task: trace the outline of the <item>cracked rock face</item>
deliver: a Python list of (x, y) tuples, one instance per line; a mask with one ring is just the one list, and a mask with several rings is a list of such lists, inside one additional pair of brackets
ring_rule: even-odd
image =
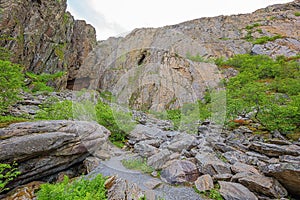
[(56, 88), (66, 88), (68, 81), (72, 81), (76, 75), (79, 68), (88, 54), (96, 44), (96, 35), (94, 27), (81, 20), (74, 20), (73, 16), (66, 10), (67, 5), (66, 0), (54, 1), (14, 0), (3, 0), (1, 3), (1, 20), (0, 25), (1, 47), (5, 47), (12, 52), (12, 61), (20, 64), (24, 66), (26, 70), (32, 71), (36, 73), (53, 73), (61, 71), (67, 72), (64, 77), (52, 83)]

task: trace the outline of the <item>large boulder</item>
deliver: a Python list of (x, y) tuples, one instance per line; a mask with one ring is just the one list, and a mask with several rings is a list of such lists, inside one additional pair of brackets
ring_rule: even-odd
[(275, 179), (271, 177), (267, 177), (262, 175), (250, 173), (241, 173), (241, 175), (237, 174), (236, 176), (239, 176), (238, 181), (240, 183), (249, 189), (249, 190), (258, 194), (262, 194), (266, 196), (274, 198), (283, 197), (287, 196), (287, 192), (285, 188)]
[(277, 179), (281, 184), (285, 186), (289, 193), (296, 197), (300, 198), (300, 192), (299, 188), (300, 184), (300, 164), (299, 162), (297, 163), (283, 163), (273, 164), (267, 165), (262, 168), (262, 170), (264, 173)]
[(214, 154), (210, 153), (202, 152), (203, 153), (198, 153), (195, 157), (199, 166), (199, 169), (200, 173), (204, 174), (208, 174), (212, 176), (218, 174), (231, 174), (230, 164), (224, 162), (217, 158)]
[(75, 165), (81, 163), (88, 156), (101, 148), (101, 146), (108, 142), (109, 131), (104, 127), (92, 122), (76, 121), (48, 121), (28, 122), (13, 124), (6, 128), (0, 130), (0, 153), (0, 163), (8, 163), (14, 160), (18, 163), (18, 168), (21, 173), (11, 184), (9, 187), (11, 188), (17, 185), (27, 183), (34, 180), (39, 180), (54, 175)]
[(199, 176), (199, 172), (195, 164), (189, 161), (183, 160), (175, 160), (166, 168), (162, 170), (161, 175), (162, 180), (168, 183), (173, 184), (180, 184), (185, 183), (192, 182), (196, 181)]
[(247, 200), (257, 200), (258, 198), (244, 186), (238, 183), (227, 182), (223, 181), (219, 181), (220, 188), (220, 192), (224, 199), (227, 200), (242, 200), (240, 199)]

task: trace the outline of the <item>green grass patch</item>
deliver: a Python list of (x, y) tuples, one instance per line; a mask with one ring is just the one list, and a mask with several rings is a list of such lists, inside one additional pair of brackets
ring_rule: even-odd
[(11, 124), (21, 122), (29, 121), (30, 120), (26, 118), (11, 116), (12, 115), (1, 116), (0, 114), (0, 128), (6, 127), (10, 125)]
[(83, 178), (78, 179), (72, 182), (71, 182), (67, 176), (65, 176), (64, 181), (60, 183), (53, 184), (49, 184), (49, 183), (41, 185), (41, 189), (38, 191), (37, 195), (37, 199), (40, 200), (59, 200), (57, 199), (66, 200), (70, 200), (74, 199), (81, 200), (106, 200), (107, 198), (107, 190), (106, 190), (104, 185), (105, 181), (105, 177), (104, 179), (100, 173), (99, 175), (98, 175), (94, 178), (90, 180)]
[(129, 169), (141, 171), (141, 172), (150, 174), (150, 172), (151, 174), (154, 170), (155, 169), (147, 164), (147, 160), (145, 159), (139, 158), (135, 158), (133, 159), (125, 159), (121, 161), (124, 167), (128, 168)]
[(219, 191), (220, 187), (218, 184), (216, 184), (214, 189), (208, 190), (209, 191), (204, 191), (202, 192), (198, 190), (195, 186), (193, 187), (195, 192), (201, 195), (205, 195), (204, 196), (214, 200), (224, 200), (224, 199), (220, 193)]
[(298, 17), (299, 15), (300, 17), (300, 12), (295, 12), (294, 15)]

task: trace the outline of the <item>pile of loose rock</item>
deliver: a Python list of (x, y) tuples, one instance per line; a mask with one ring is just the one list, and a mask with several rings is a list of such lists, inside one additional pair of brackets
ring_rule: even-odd
[(172, 184), (192, 184), (200, 191), (205, 191), (213, 189), (217, 183), (220, 188), (221, 195), (226, 199), (242, 199), (246, 197), (249, 199), (272, 199), (283, 198), (289, 196), (299, 198), (300, 194), (299, 186), (300, 182), (300, 146), (299, 142), (291, 142), (285, 139), (278, 133), (271, 135), (267, 138), (263, 136), (255, 134), (245, 126), (241, 126), (233, 131), (223, 130), (217, 125), (210, 123), (200, 126), (198, 135), (194, 135), (176, 131), (168, 131), (171, 125), (166, 121), (160, 121), (144, 116), (141, 124), (137, 125), (135, 129), (130, 133), (128, 143), (139, 156), (147, 159), (147, 163), (160, 173), (162, 181)]

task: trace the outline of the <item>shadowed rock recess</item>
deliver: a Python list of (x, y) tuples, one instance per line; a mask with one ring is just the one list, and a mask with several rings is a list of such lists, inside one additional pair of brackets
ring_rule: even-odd
[[(163, 111), (181, 107), (187, 102), (194, 102), (204, 99), (207, 91), (213, 99), (213, 91), (224, 91), (222, 79), (237, 75), (238, 71), (230, 67), (221, 74), (212, 59), (222, 57), (228, 58), (238, 54), (266, 55), (275, 58), (279, 55), (288, 57), (300, 55), (300, 1), (296, 0), (286, 4), (273, 5), (248, 14), (202, 18), (159, 28), (146, 28), (136, 29), (124, 37), (113, 37), (97, 43), (95, 29), (84, 21), (74, 19), (70, 13), (66, 11), (66, 0), (0, 0), (0, 37), (1, 51), (11, 50), (11, 60), (22, 65), (25, 72), (46, 73), (66, 72), (64, 76), (51, 83), (56, 89), (68, 89), (79, 90), (85, 88), (93, 89), (102, 92), (110, 92), (119, 104), (133, 109), (132, 116), (137, 124), (127, 135), (125, 147), (127, 151), (116, 148), (108, 140), (110, 133), (106, 128), (94, 122), (59, 120), (61, 121), (40, 121), (16, 123), (0, 129), (0, 163), (10, 163), (15, 160), (21, 173), (7, 186), (11, 189), (23, 184), (28, 184), (12, 196), (6, 200), (15, 199), (35, 199), (34, 191), (42, 183), (33, 181), (46, 181), (53, 182), (61, 180), (63, 175), (78, 176), (85, 170), (90, 175), (102, 174), (109, 177), (105, 184), (109, 199), (132, 200), (140, 200), (145, 195), (147, 199), (186, 200), (200, 200), (205, 197), (198, 194), (199, 191), (218, 199), (222, 197), (226, 200), (239, 200), (300, 199), (300, 140), (289, 141), (277, 131), (269, 134), (253, 134), (253, 130), (246, 124), (241, 124), (229, 130), (211, 120), (196, 123), (195, 134), (188, 134), (192, 122), (178, 129), (170, 120), (161, 120), (143, 112), (158, 114), (150, 111)], [(25, 92), (20, 93), (21, 100), (9, 110), (12, 116), (29, 116), (33, 119), (50, 97), (56, 97), (59, 101), (72, 100), (73, 91), (66, 90), (61, 92), (29, 94)], [(151, 175), (123, 168), (122, 159), (131, 159), (152, 170)], [(223, 106), (219, 96), (218, 106), (212, 107), (213, 112), (221, 115), (214, 107)]]

